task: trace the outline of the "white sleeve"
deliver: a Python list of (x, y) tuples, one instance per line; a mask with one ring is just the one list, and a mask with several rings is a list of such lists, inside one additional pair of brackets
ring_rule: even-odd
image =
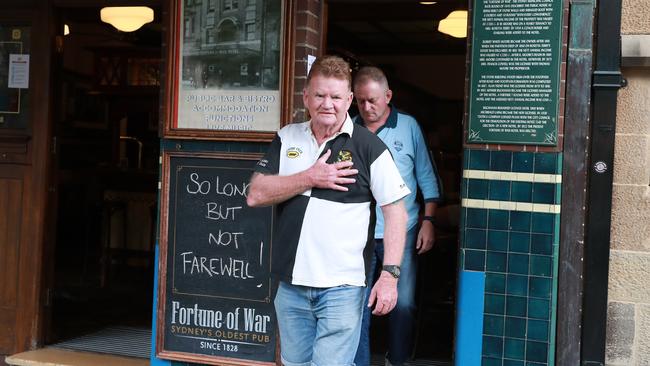
[(373, 195), (379, 207), (396, 201), (408, 195), (410, 191), (406, 184), (403, 180), (398, 170), (388, 149), (387, 149), (370, 165), (370, 187)]

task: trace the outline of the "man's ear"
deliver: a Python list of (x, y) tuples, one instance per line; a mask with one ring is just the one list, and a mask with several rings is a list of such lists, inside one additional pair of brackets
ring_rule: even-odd
[(386, 98), (388, 104), (392, 98), (392, 90), (390, 89), (389, 88), (386, 92)]

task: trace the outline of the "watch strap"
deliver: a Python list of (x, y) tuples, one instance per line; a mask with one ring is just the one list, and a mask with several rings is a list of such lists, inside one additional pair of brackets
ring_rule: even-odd
[(425, 221), (430, 221), (433, 225), (435, 222), (436, 221), (434, 216), (430, 216), (426, 215), (422, 217), (422, 220)]
[(391, 276), (395, 278), (399, 278), (400, 276), (400, 266), (396, 265), (383, 265), (382, 268), (382, 270), (387, 272), (392, 275)]

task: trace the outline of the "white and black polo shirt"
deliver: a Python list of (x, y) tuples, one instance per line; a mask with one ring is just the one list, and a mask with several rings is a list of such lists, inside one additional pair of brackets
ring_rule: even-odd
[(347, 186), (347, 192), (315, 188), (307, 191), (277, 205), (272, 260), (272, 273), (281, 280), (297, 285), (323, 288), (344, 285), (365, 286), (371, 251), (374, 245), (375, 205), (383, 206), (398, 200), (410, 193), (395, 165), (388, 149), (379, 138), (364, 127), (354, 124), (348, 116), (339, 133), (319, 147), (310, 127), (310, 122), (290, 124), (279, 131), (264, 158), (259, 161), (255, 168), (256, 172), (273, 175), (290, 175), (309, 169), (328, 148), (333, 151), (327, 163), (351, 160), (359, 173), (355, 176), (356, 182)]

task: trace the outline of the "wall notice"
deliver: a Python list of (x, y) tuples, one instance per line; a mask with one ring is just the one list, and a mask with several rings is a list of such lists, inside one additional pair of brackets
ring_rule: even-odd
[(477, 0), (474, 7), (469, 119), (467, 143), (481, 143), (528, 144), (553, 146), (557, 144), (559, 103), (559, 91), (562, 24), (562, 0)]
[(29, 84), (29, 55), (19, 54), (10, 54), (9, 57), (8, 88), (12, 88), (27, 89)]

